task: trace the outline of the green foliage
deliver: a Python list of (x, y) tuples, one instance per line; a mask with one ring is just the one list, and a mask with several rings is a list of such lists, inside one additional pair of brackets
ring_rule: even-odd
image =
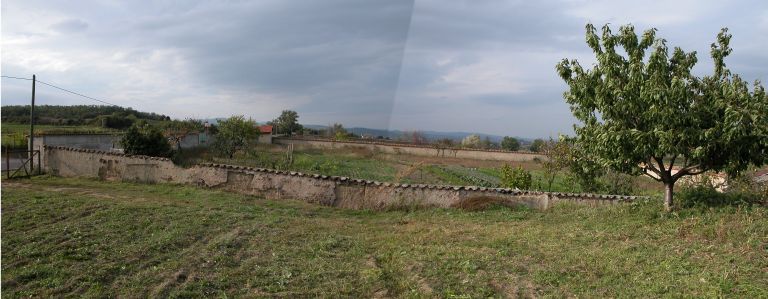
[[(750, 90), (748, 83), (725, 68), (724, 58), (733, 51), (729, 46), (730, 36), (724, 28), (710, 48), (716, 71), (711, 75), (697, 78), (691, 71), (697, 61), (695, 52), (687, 53), (677, 47), (670, 53), (665, 40), (656, 38), (656, 29), (651, 29), (638, 36), (631, 25), (621, 27), (618, 34), (613, 34), (608, 24), (602, 28), (602, 36), (598, 36), (595, 27), (588, 23), (586, 30), (586, 42), (596, 55), (597, 63), (592, 69), (585, 69), (575, 60), (564, 60), (557, 65), (558, 73), (570, 88), (564, 95), (580, 125), (575, 127), (579, 148), (601, 165), (630, 174), (644, 173), (661, 181), (670, 188), (681, 176), (698, 174), (708, 170), (736, 172), (744, 170), (749, 164), (762, 165), (768, 158), (768, 97), (761, 83), (755, 82)], [(671, 194), (665, 201), (670, 208), (672, 201)], [(670, 171), (673, 165), (680, 169), (674, 174)]]
[(609, 170), (600, 178), (601, 182), (601, 193), (604, 193), (616, 195), (635, 195), (637, 191), (637, 187), (635, 181), (635, 176), (630, 175), (611, 170)]
[(299, 117), (297, 112), (292, 110), (283, 110), (280, 116), (269, 123), (274, 126), (275, 132), (279, 134), (284, 134), (291, 135), (295, 133), (303, 133), (303, 126), (297, 122)]
[(681, 208), (686, 208), (705, 209), (714, 207), (733, 206), (750, 206), (756, 204), (766, 204), (768, 201), (758, 193), (752, 192), (745, 190), (736, 190), (724, 192), (717, 191), (713, 186), (706, 184), (693, 184), (695, 185), (683, 187), (678, 194), (679, 201), (677, 205)]
[(501, 148), (505, 150), (512, 151), (518, 151), (520, 148), (520, 143), (515, 137), (504, 136), (501, 142)]
[(110, 115), (102, 115), (95, 118), (92, 122), (93, 126), (94, 125), (100, 126), (104, 128), (117, 129), (125, 129), (133, 125), (137, 118), (134, 114), (128, 114), (116, 112)]
[(215, 140), (212, 145), (213, 149), (221, 155), (232, 158), (237, 151), (244, 149), (250, 145), (255, 144), (260, 132), (256, 128), (256, 122), (251, 119), (245, 119), (244, 116), (233, 116), (225, 120), (219, 121), (218, 127), (218, 131), (216, 135)]
[(552, 191), (552, 185), (557, 175), (564, 169), (572, 165), (574, 160), (572, 156), (571, 144), (564, 140), (559, 142), (551, 139), (542, 146), (541, 150), (548, 158), (542, 161), (541, 161), (547, 180), (547, 186), (546, 191)]
[(440, 179), (441, 183), (453, 185), (467, 186), (492, 187), (498, 187), (499, 183), (499, 179), (492, 175), (486, 174), (477, 170), (459, 166), (449, 166), (427, 165), (424, 169)]
[(335, 139), (336, 140), (345, 140), (349, 139), (349, 134), (342, 124), (338, 123), (334, 123), (328, 130), (327, 134), (328, 133), (330, 137)]
[(526, 190), (531, 188), (532, 180), (532, 176), (530, 172), (525, 170), (520, 166), (513, 168), (509, 164), (502, 166), (501, 171), (501, 183), (502, 187), (507, 188), (517, 188), (522, 190)]
[(151, 156), (160, 157), (167, 157), (171, 155), (171, 150), (167, 138), (163, 136), (159, 129), (154, 126), (141, 122), (130, 127), (121, 140), (121, 144), (126, 154)]
[[(102, 121), (99, 117), (107, 118), (108, 128), (128, 128), (132, 123), (126, 123), (127, 119), (130, 115), (135, 120), (140, 119), (158, 121), (171, 119), (167, 116), (153, 113), (141, 112), (132, 109), (115, 106), (79, 105), (68, 106), (50, 105), (35, 105), (35, 114), (36, 124), (53, 125), (91, 125), (102, 126)], [(29, 105), (13, 105), (2, 107), (2, 123), (16, 123), (25, 124), (29, 123)]]
[(529, 150), (533, 152), (541, 152), (546, 142), (542, 139), (535, 139), (529, 147)]
[(334, 139), (340, 141), (344, 141), (349, 139), (349, 134), (341, 131), (337, 131), (335, 134)]

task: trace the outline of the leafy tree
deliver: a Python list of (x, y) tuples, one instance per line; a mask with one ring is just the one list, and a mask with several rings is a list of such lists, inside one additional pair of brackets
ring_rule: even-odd
[(291, 135), (296, 132), (302, 133), (303, 129), (303, 126), (297, 122), (299, 117), (297, 112), (292, 110), (283, 110), (280, 116), (269, 123), (275, 127), (276, 133), (280, 134), (284, 134)]
[(520, 147), (520, 143), (515, 137), (504, 136), (501, 142), (501, 148), (505, 150), (512, 151), (518, 151)]
[(593, 157), (583, 150), (573, 137), (561, 136), (559, 143), (567, 146), (567, 151), (568, 167), (570, 171), (572, 179), (580, 186), (582, 191), (587, 192), (595, 192), (601, 190), (602, 188), (599, 178), (605, 174), (605, 167), (597, 163)]
[(525, 170), (520, 166), (513, 168), (510, 165), (506, 164), (501, 168), (501, 185), (506, 188), (516, 188), (524, 190), (530, 189), (532, 181), (532, 177), (531, 173)]
[(535, 139), (529, 147), (529, 150), (533, 152), (540, 152), (544, 146), (545, 145), (545, 141), (542, 139)]
[(564, 141), (560, 142), (550, 139), (542, 148), (542, 152), (548, 157), (541, 162), (547, 179), (547, 191), (552, 191), (552, 185), (558, 173), (572, 164), (571, 149), (568, 143)]
[(140, 122), (130, 126), (121, 140), (121, 144), (126, 154), (162, 157), (168, 157), (171, 153), (171, 149), (167, 139), (163, 135), (161, 131), (157, 128), (144, 122)]
[(461, 144), (463, 147), (472, 148), (479, 148), (481, 145), (481, 137), (476, 134), (472, 134), (467, 136), (462, 140)]
[(709, 170), (739, 173), (751, 164), (762, 165), (768, 161), (768, 97), (763, 86), (757, 80), (752, 86), (727, 69), (723, 59), (733, 51), (729, 46), (731, 36), (724, 28), (717, 36), (717, 41), (711, 45), (711, 56), (714, 61), (714, 74), (702, 77), (695, 76), (690, 72), (697, 61), (695, 52), (687, 53), (677, 47), (670, 53), (665, 40), (656, 38), (656, 29), (651, 29), (638, 36), (631, 25), (622, 26), (615, 35), (607, 24), (599, 37), (593, 24), (586, 27), (586, 42), (596, 55), (597, 62), (592, 69), (585, 69), (575, 60), (564, 60), (557, 65), (558, 74), (570, 87), (564, 95), (580, 125), (575, 126), (576, 140), (581, 149), (601, 164), (625, 173), (642, 173), (664, 184), (665, 188), (664, 208), (669, 211), (673, 205), (673, 190), (675, 182), (683, 176), (700, 174)]
[(260, 133), (256, 128), (256, 122), (250, 119), (245, 120), (244, 116), (233, 116), (225, 120), (219, 121), (217, 134), (214, 142), (211, 146), (222, 155), (232, 158), (236, 152), (245, 148), (250, 145), (255, 143)]

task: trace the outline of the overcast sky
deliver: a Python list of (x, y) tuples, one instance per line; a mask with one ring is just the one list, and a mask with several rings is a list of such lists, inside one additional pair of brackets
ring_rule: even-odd
[[(543, 137), (572, 132), (573, 118), (561, 95), (567, 86), (557, 77), (554, 67), (562, 58), (576, 58), (588, 66), (593, 59), (584, 41), (585, 23), (621, 25), (632, 22), (639, 32), (655, 26), (670, 45), (697, 51), (700, 63), (696, 68), (698, 74), (710, 73), (709, 47), (722, 26), (731, 28), (733, 53), (726, 62), (731, 69), (749, 81), (768, 79), (768, 1), (592, 1), (574, 0), (552, 1), (329, 0), (191, 1), (66, 1), (8, 0), (2, 2), (2, 75), (28, 77), (35, 73), (39, 79), (123, 106), (170, 115), (175, 118), (211, 118), (242, 114), (261, 121), (275, 118), (282, 109), (298, 110), (302, 124), (342, 123), (348, 127), (357, 126), (411, 130), (465, 131), (528, 137)], [(3, 78), (2, 83), (2, 105), (29, 103), (30, 82)], [(45, 86), (38, 87), (38, 104), (91, 104), (95, 103)]]

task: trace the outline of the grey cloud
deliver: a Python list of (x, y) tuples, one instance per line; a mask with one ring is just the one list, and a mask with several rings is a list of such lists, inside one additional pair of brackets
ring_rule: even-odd
[(56, 31), (64, 33), (71, 33), (84, 31), (88, 29), (89, 25), (88, 23), (82, 20), (78, 19), (70, 19), (52, 25), (51, 28)]
[[(570, 131), (573, 120), (561, 96), (566, 87), (555, 74), (554, 65), (562, 58), (579, 58), (586, 66), (592, 58), (584, 42), (584, 26), (587, 21), (624, 20), (635, 22), (639, 31), (654, 24), (633, 21), (630, 12), (637, 4), (628, 0), (615, 5), (623, 10), (572, 13), (586, 4), (580, 1), (507, 1), (369, 0), (292, 1), (276, 0), (252, 1), (53, 2), (28, 0), (3, 2), (3, 74), (34, 74), (94, 96), (102, 96), (133, 107), (183, 117), (198, 115), (214, 117), (245, 113), (266, 120), (283, 109), (296, 109), (305, 123), (341, 122), (349, 126), (434, 130), (462, 130), (469, 127), (474, 131), (535, 137)], [(768, 57), (762, 50), (768, 46), (768, 27), (754, 24), (768, 24), (766, 3), (744, 0), (731, 5), (703, 2), (697, 5), (718, 8), (680, 11), (682, 21), (665, 23), (658, 34), (687, 50), (698, 50), (701, 63), (696, 72), (710, 72), (708, 48), (720, 27), (730, 26), (735, 51), (728, 64), (746, 79), (766, 78)], [(13, 83), (3, 79), (3, 103), (25, 102), (24, 84), (11, 88)], [(36, 27), (25, 21), (36, 12), (46, 12), (62, 21)], [(70, 103), (73, 99), (52, 93), (45, 95), (49, 103)], [(28, 53), (34, 60), (10, 59)], [(48, 30), (77, 34), (52, 34)]]

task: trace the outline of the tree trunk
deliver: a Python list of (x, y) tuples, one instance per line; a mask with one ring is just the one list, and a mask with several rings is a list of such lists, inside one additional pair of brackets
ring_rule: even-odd
[(665, 191), (664, 206), (665, 211), (669, 212), (672, 210), (673, 204), (673, 192), (674, 182), (668, 183), (664, 182), (665, 187)]

